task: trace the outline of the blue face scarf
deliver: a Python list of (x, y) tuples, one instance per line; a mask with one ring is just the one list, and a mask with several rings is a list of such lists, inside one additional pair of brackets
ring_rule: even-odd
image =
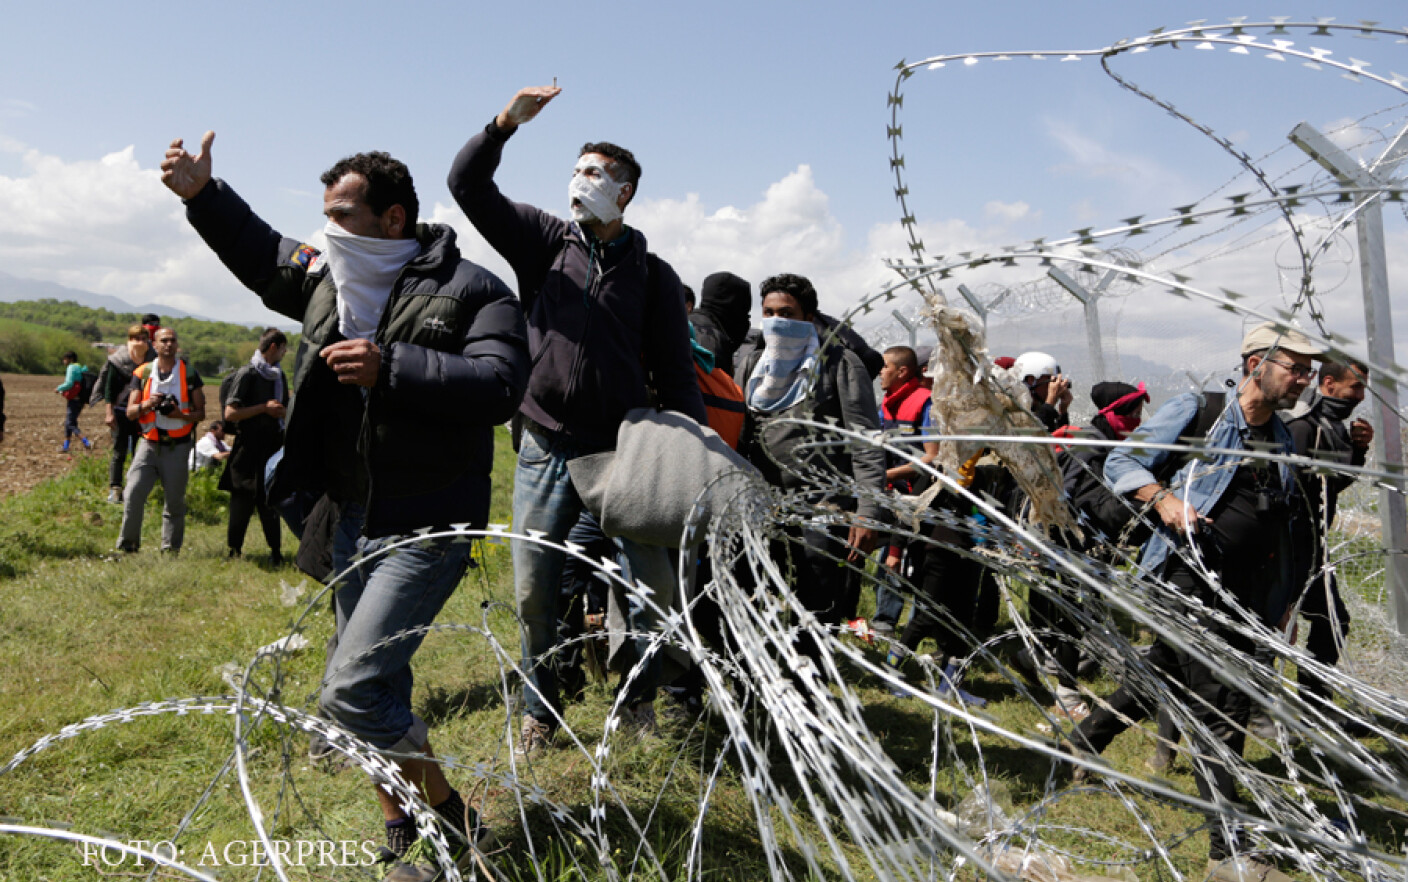
[(810, 390), (820, 340), (812, 322), (773, 317), (763, 319), (762, 327), (765, 351), (748, 381), (745, 393), (748, 406), (755, 410), (766, 413), (775, 413), (801, 402)]

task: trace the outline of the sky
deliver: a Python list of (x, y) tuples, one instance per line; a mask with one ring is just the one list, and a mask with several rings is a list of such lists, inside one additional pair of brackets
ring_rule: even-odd
[[(690, 285), (723, 268), (756, 282), (776, 272), (799, 272), (814, 279), (826, 310), (840, 314), (897, 279), (883, 260), (908, 256), (886, 129), (899, 123), (909, 206), (930, 257), (1051, 239), (1257, 188), (1229, 156), (1198, 131), (1116, 84), (1095, 59), (950, 63), (905, 79), (898, 120), (890, 103), (898, 62), (971, 52), (1098, 49), (1158, 29), (1229, 18), (1400, 22), (1401, 0), (1370, 2), (902, 2), (622, 2), (596, 7), (565, 3), (255, 3), (236, 4), (70, 3), (11, 6), (0, 29), (0, 271), (226, 320), (289, 325), (237, 284), (184, 222), (179, 201), (161, 186), (157, 168), (168, 142), (215, 130), (214, 169), (281, 233), (317, 244), (322, 226), (320, 173), (342, 155), (380, 148), (407, 162), (416, 178), (423, 218), (455, 226), (464, 254), (515, 283), (507, 267), (474, 232), (450, 197), (444, 180), (454, 153), (523, 86), (558, 82), (562, 95), (509, 142), (497, 180), (509, 197), (562, 214), (576, 149), (585, 141), (610, 140), (633, 149), (644, 167), (639, 195), (625, 216)], [(1112, 70), (1163, 97), (1265, 163), (1282, 182), (1325, 179), (1284, 137), (1296, 121), (1307, 120), (1362, 156), (1374, 155), (1407, 118), (1404, 93), (1299, 64), (1185, 45), (1113, 58)], [(1283, 229), (1259, 223), (1229, 232), (1206, 226), (1102, 243), (1190, 275), (1211, 291), (1230, 286), (1258, 307), (1275, 308), (1295, 285)], [(1241, 321), (1147, 285), (1107, 304), (1106, 333), (1119, 336), (1119, 349), (1175, 366), (1196, 367), (1235, 349)], [(1364, 328), (1352, 238), (1337, 242), (1315, 278), (1332, 328), (1360, 341)], [(1408, 70), (1408, 48), (1392, 39), (1299, 34), (1284, 38), (1372, 63), (1371, 71)], [(1408, 235), (1401, 205), (1385, 212), (1392, 287), (1408, 279)], [(954, 279), (984, 292), (1041, 278), (1044, 268), (975, 271)], [(912, 295), (860, 321), (878, 339), (899, 335), (888, 309), (914, 313)], [(1066, 339), (1081, 332), (1068, 315), (1050, 322)], [(1407, 310), (1395, 316), (1395, 337), (1408, 340)], [(994, 318), (995, 345), (1015, 343)]]

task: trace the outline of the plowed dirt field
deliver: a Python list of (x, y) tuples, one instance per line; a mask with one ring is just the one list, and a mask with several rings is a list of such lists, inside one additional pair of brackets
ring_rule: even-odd
[(26, 492), (41, 482), (68, 469), (77, 457), (96, 456), (106, 461), (110, 448), (109, 430), (103, 425), (103, 410), (99, 407), (86, 407), (78, 423), (94, 444), (94, 451), (88, 453), (75, 441), (75, 450), (66, 455), (59, 452), (62, 444), (65, 401), (52, 390), (62, 382), (62, 375), (46, 376), (3, 374), (0, 378), (5, 390), (4, 412), (7, 418), (3, 440), (0, 444), (0, 497)]

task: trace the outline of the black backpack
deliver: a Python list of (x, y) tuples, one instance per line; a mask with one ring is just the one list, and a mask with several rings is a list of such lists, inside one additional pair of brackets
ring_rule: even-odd
[(86, 398), (86, 403), (90, 406), (95, 406), (104, 403), (104, 389), (111, 366), (111, 361), (105, 360), (101, 369), (97, 375)]
[[(85, 406), (93, 403), (95, 392), (98, 388), (98, 382), (99, 375), (95, 373), (89, 368), (85, 366), (81, 376), (78, 400), (84, 402)], [(96, 395), (100, 400), (101, 392), (97, 390)]]
[[(1091, 525), (1108, 540), (1123, 537), (1126, 544), (1141, 545), (1150, 537), (1152, 530), (1146, 519), (1139, 519), (1140, 504), (1115, 495), (1103, 479), (1105, 461), (1111, 449), (1107, 447), (1084, 447), (1061, 452), (1058, 456), (1068, 503), (1081, 520)], [(1226, 407), (1226, 394), (1221, 392), (1200, 393), (1198, 409), (1178, 438), (1179, 442), (1192, 445), (1201, 442)], [(1195, 451), (1188, 451), (1170, 456), (1153, 472), (1159, 483), (1165, 483), (1180, 471), (1186, 463), (1198, 456)], [(1095, 537), (1087, 536), (1087, 546), (1097, 543)]]
[[(220, 412), (217, 418), (223, 421), (225, 409), (236, 385), (249, 366), (245, 366), (235, 370), (221, 380), (218, 397)], [(231, 422), (225, 424), (225, 434), (230, 435), (239, 434), (239, 423)]]

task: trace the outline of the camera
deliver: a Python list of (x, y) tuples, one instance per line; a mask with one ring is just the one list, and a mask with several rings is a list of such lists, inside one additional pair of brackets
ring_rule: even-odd
[(168, 416), (177, 410), (178, 404), (177, 398), (168, 394), (162, 393), (155, 396), (153, 409), (157, 413), (164, 416)]

